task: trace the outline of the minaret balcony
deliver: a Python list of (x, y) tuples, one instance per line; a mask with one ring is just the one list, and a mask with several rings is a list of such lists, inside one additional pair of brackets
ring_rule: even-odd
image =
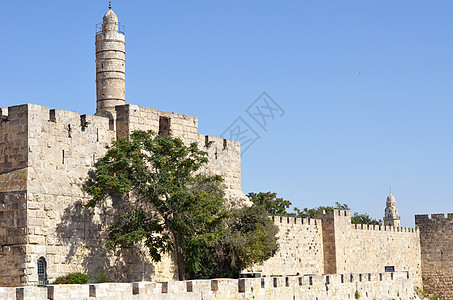
[[(103, 30), (103, 23), (98, 23), (100, 24), (96, 24), (96, 35), (98, 35), (104, 33)], [(118, 33), (125, 35), (125, 25), (121, 25), (121, 23), (118, 23)]]

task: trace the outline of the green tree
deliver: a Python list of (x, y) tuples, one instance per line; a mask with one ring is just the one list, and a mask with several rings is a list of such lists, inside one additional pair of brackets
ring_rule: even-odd
[(336, 209), (345, 210), (350, 210), (349, 206), (346, 204), (342, 204), (338, 202), (335, 202), (335, 206), (321, 206), (314, 208), (308, 209), (310, 208), (305, 208), (301, 210), (296, 207), (294, 209), (295, 212), (298, 217), (309, 218), (316, 218), (317, 216), (317, 211), (319, 210), (323, 210), (327, 211)]
[(221, 176), (207, 176), (199, 175), (200, 168), (208, 162), (207, 153), (199, 150), (196, 143), (187, 146), (178, 138), (157, 136), (152, 132), (136, 131), (127, 139), (123, 138), (114, 143), (105, 156), (96, 162), (94, 175), (87, 183), (85, 190), (93, 197), (87, 205), (92, 207), (108, 198), (124, 204), (127, 209), (109, 228), (109, 239), (106, 243), (107, 248), (130, 247), (137, 243), (144, 242), (153, 260), (160, 261), (163, 253), (174, 251), (176, 255), (179, 279), (227, 276), (237, 276), (239, 271), (256, 263), (260, 263), (274, 255), (278, 248), (276, 234), (278, 229), (261, 207), (255, 206), (227, 211), (224, 202), (224, 189)]
[[(222, 178), (218, 176), (208, 177), (194, 174), (208, 161), (206, 153), (198, 149), (196, 142), (187, 146), (178, 138), (156, 136), (153, 132), (135, 131), (128, 140), (124, 138), (115, 142), (103, 158), (99, 159), (95, 165), (95, 175), (87, 184), (86, 190), (93, 198), (87, 205), (93, 206), (109, 197), (130, 203), (131, 209), (120, 216), (119, 220), (109, 228), (109, 240), (105, 245), (110, 248), (120, 247), (129, 247), (136, 243), (143, 241), (148, 248), (151, 256), (156, 261), (160, 261), (162, 253), (176, 252), (179, 279), (184, 281), (187, 272), (195, 272), (199, 269), (203, 254), (200, 249), (213, 246), (222, 235), (224, 228), (223, 223), (228, 214), (224, 206), (218, 187)], [(202, 188), (207, 185), (215, 187), (208, 192)], [(130, 201), (129, 195), (133, 195), (134, 200)]]
[[(294, 209), (297, 216), (305, 218), (317, 218), (317, 211), (322, 210), (328, 211), (333, 209), (346, 210), (351, 210), (347, 204), (342, 204), (336, 201), (335, 206), (321, 206), (314, 208), (308, 209), (310, 208), (305, 208), (301, 210), (296, 207)], [(371, 218), (367, 213), (359, 213), (355, 212), (351, 218), (351, 224), (363, 224), (378, 225), (382, 225), (382, 220), (376, 219)]]
[(215, 246), (203, 249), (205, 253), (201, 269), (192, 277), (199, 278), (209, 278), (230, 277), (237, 278), (241, 270), (254, 265), (261, 263), (274, 255), (278, 249), (278, 241), (276, 236), (278, 229), (262, 206), (254, 205), (250, 207), (245, 207), (232, 211), (231, 217), (227, 219), (226, 230), (220, 239), (216, 242)]
[(274, 215), (289, 215), (292, 213), (288, 213), (287, 210), (292, 204), (289, 200), (282, 199), (277, 197), (277, 193), (267, 192), (263, 192), (257, 193), (251, 192), (246, 195), (255, 205), (262, 206), (269, 214)]
[(353, 216), (351, 218), (351, 223), (354, 224), (362, 224), (377, 225), (381, 225), (383, 224), (382, 220), (376, 219), (371, 218), (367, 213), (360, 214), (356, 212), (355, 212)]

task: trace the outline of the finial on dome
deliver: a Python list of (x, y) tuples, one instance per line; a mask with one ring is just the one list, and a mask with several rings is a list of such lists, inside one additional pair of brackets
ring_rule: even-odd
[(109, 10), (112, 9), (111, 1), (109, 1)]

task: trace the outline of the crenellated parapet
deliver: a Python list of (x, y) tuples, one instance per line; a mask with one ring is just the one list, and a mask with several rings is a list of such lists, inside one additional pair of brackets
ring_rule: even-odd
[(413, 274), (409, 272), (396, 272), (392, 273), (363, 273), (322, 275), (318, 274), (254, 278), (177, 281), (152, 282), (146, 281), (127, 283), (106, 283), (79, 285), (50, 285), (44, 288), (32, 287), (20, 287), (0, 288), (0, 296), (6, 299), (13, 299), (18, 295), (24, 299), (31, 297), (35, 299), (53, 299), (58, 300), (67, 299), (68, 295), (78, 299), (103, 299), (108, 298), (112, 300), (148, 298), (153, 299), (258, 299), (297, 299), (306, 300), (317, 299), (331, 299), (335, 300), (352, 299), (418, 299), (412, 281)]
[(412, 233), (418, 234), (419, 230), (418, 228), (401, 227), (389, 226), (380, 225), (364, 224), (352, 224), (352, 228), (354, 229), (363, 230), (369, 230), (378, 231), (391, 232)]
[(310, 225), (314, 225), (321, 226), (322, 224), (322, 220), (320, 219), (305, 218), (289, 216), (282, 216), (274, 215), (276, 216), (271, 216), (272, 219), (277, 225), (282, 224), (280, 225), (291, 224)]

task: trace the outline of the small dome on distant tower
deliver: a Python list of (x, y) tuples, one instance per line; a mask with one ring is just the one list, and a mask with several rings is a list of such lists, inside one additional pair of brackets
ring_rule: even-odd
[(392, 196), (391, 192), (387, 198), (387, 202), (396, 202), (396, 201), (393, 195)]
[(389, 226), (400, 227), (400, 219), (396, 205), (396, 201), (394, 196), (390, 193), (387, 198), (386, 206), (385, 211), (384, 218), (383, 218), (385, 226)]
[(117, 15), (112, 11), (114, 10), (109, 9), (107, 13), (104, 15), (103, 19), (103, 23), (118, 23), (118, 19)]

